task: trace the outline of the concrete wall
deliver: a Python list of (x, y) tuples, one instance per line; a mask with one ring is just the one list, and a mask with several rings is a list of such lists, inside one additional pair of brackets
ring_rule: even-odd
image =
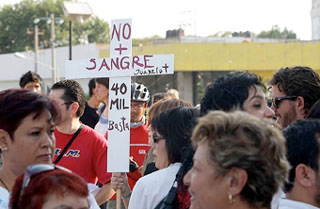
[(179, 92), (180, 99), (182, 99), (191, 103), (194, 103), (193, 92), (193, 82), (192, 73), (188, 72), (176, 72), (177, 76), (177, 89)]

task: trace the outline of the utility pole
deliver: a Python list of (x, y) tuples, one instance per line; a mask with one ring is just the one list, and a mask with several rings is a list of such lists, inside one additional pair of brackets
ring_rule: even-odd
[(35, 24), (34, 29), (34, 31), (33, 31), (29, 29), (27, 29), (27, 34), (32, 34), (33, 32), (34, 36), (34, 55), (35, 53), (34, 61), (34, 65), (35, 63), (34, 72), (37, 73), (38, 73), (38, 48), (39, 50), (38, 41), (39, 43), (38, 39), (39, 35), (44, 35), (44, 32), (43, 31), (39, 31), (38, 26), (39, 25)]
[(72, 60), (72, 22), (73, 21), (69, 20), (69, 60)]
[(38, 60), (38, 32), (39, 34), (38, 30), (38, 26), (36, 23), (34, 31), (34, 44), (35, 60), (35, 73), (37, 73), (38, 69), (37, 70)]
[(56, 83), (56, 59), (55, 42), (55, 20), (53, 12), (50, 17), (51, 19), (51, 43), (52, 59), (52, 84)]

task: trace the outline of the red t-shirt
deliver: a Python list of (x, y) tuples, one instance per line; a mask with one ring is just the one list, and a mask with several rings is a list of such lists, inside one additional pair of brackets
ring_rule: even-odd
[(142, 125), (137, 128), (130, 128), (130, 156), (132, 156), (134, 161), (140, 166), (138, 167), (142, 166), (146, 155), (148, 152), (150, 148), (150, 146), (148, 142), (148, 134), (147, 127), (146, 125)]
[[(111, 180), (111, 173), (107, 173), (107, 142), (102, 135), (95, 131), (91, 128), (85, 125), (81, 131), (72, 144), (58, 163), (60, 165), (69, 169), (82, 177), (86, 182), (95, 184), (98, 181), (104, 184)], [(56, 140), (56, 147), (55, 151), (54, 160), (56, 159), (67, 144), (73, 135), (74, 134), (69, 134), (61, 133), (56, 128), (54, 132)]]

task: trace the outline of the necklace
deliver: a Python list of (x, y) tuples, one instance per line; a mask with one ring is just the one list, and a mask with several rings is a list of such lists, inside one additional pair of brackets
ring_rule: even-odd
[(9, 192), (10, 192), (9, 188), (8, 187), (2, 179), (0, 176), (0, 181)]

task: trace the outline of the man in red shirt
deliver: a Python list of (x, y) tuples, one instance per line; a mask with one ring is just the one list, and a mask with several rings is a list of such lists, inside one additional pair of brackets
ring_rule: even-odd
[[(84, 111), (85, 105), (85, 96), (82, 88), (80, 84), (73, 80), (63, 80), (53, 84), (49, 97), (56, 101), (60, 111), (61, 116), (61, 120), (57, 125), (55, 131), (56, 145), (54, 162), (71, 170), (79, 175), (88, 183), (96, 184), (99, 179), (99, 182), (104, 184), (95, 196), (97, 203), (100, 205), (110, 199), (114, 193), (110, 184), (111, 174), (107, 172), (107, 143), (103, 136), (96, 132), (91, 128), (85, 125), (81, 125), (80, 118)], [(72, 143), (61, 158), (59, 162), (55, 161), (76, 133), (79, 132)]]
[(148, 134), (146, 121), (145, 114), (150, 96), (148, 89), (142, 84), (133, 83), (131, 86), (131, 106), (130, 141), (130, 152), (131, 156), (136, 163), (141, 167), (143, 163), (145, 156), (150, 148), (148, 141)]

